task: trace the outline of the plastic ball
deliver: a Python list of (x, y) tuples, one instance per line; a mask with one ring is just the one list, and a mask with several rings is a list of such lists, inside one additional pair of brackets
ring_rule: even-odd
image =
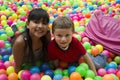
[(68, 72), (69, 76), (72, 72), (75, 72), (76, 68), (76, 66), (69, 66), (68, 68)]
[(83, 37), (82, 40), (83, 44), (85, 42), (89, 42), (89, 38), (85, 37)]
[(93, 56), (97, 56), (99, 53), (99, 49), (97, 47), (93, 47), (91, 50), (91, 53)]
[(63, 71), (63, 76), (69, 76), (68, 71), (69, 70), (65, 69)]
[(99, 70), (97, 71), (99, 76), (103, 76), (108, 72), (103, 68), (99, 68), (101, 69), (97, 69)]
[(94, 80), (91, 78), (87, 78), (84, 80)]
[(0, 76), (0, 80), (8, 80), (8, 78), (6, 74), (1, 74)]
[(70, 80), (82, 80), (81, 76), (78, 72), (74, 72), (70, 74)]
[(112, 68), (109, 68), (107, 71), (108, 74), (116, 74), (116, 69)]
[(6, 71), (8, 75), (14, 72), (14, 67), (13, 66), (9, 66)]
[(120, 69), (118, 72), (117, 70), (116, 76), (119, 77), (120, 80)]
[(113, 63), (109, 63), (107, 66), (107, 70), (111, 68), (116, 69), (117, 69), (117, 68), (116, 64)]
[(41, 80), (52, 80), (50, 76), (46, 75), (43, 75), (41, 78)]
[(95, 76), (94, 72), (91, 70), (87, 70), (85, 77), (88, 78), (89, 77), (90, 78), (94, 78)]
[(53, 70), (46, 70), (44, 73), (44, 75), (49, 75), (52, 79), (54, 75), (54, 74)]
[(3, 62), (0, 62), (0, 69), (5, 69), (6, 71), (6, 68)]
[(9, 55), (4, 55), (2, 58), (2, 59), (4, 62), (9, 60)]
[(70, 80), (69, 77), (63, 77), (62, 80)]
[(61, 80), (62, 78), (62, 74), (56, 74), (55, 76), (54, 74), (53, 80)]
[(114, 77), (112, 75), (108, 74), (105, 75), (101, 78), (104, 80), (114, 80)]
[(5, 41), (4, 40), (0, 40), (0, 48), (4, 48), (5, 44)]
[(1, 34), (0, 39), (6, 41), (7, 39), (7, 35), (5, 34)]
[(31, 75), (30, 80), (40, 80), (40, 75), (37, 73), (35, 73)]
[(82, 77), (84, 77), (85, 76), (87, 71), (84, 67), (80, 66), (78, 66), (75, 71), (79, 73), (81, 76)]
[(15, 73), (10, 73), (8, 76), (8, 80), (18, 80), (18, 75), (14, 72)]
[(103, 46), (101, 44), (97, 44), (96, 46), (99, 50), (99, 52), (100, 54), (103, 50)]
[(18, 73), (18, 78), (21, 79), (21, 74), (23, 70), (20, 70)]
[(2, 27), (3, 26), (7, 24), (6, 20), (2, 20), (1, 23)]
[(23, 70), (21, 74), (21, 79), (24, 80), (30, 80), (31, 72), (28, 70)]
[(57, 74), (62, 74), (62, 70), (61, 69), (58, 69), (54, 70), (54, 72), (55, 76)]
[(11, 37), (14, 36), (14, 32), (11, 30), (10, 30), (6, 32), (7, 36)]
[(116, 56), (114, 59), (114, 60), (118, 65), (120, 62), (120, 56)]
[(103, 50), (102, 53), (103, 54), (107, 56), (108, 59), (110, 56), (110, 52), (107, 50)]
[(51, 70), (50, 69), (50, 67), (48, 63), (44, 63), (42, 64), (41, 65), (41, 71)]
[(12, 65), (10, 61), (5, 61), (4, 64), (7, 69), (9, 66), (13, 66)]
[(84, 42), (83, 45), (84, 46), (86, 50), (91, 49), (91, 44), (88, 42)]
[(35, 73), (39, 73), (40, 71), (39, 67), (35, 66), (34, 66), (30, 68), (30, 71), (33, 75)]
[(6, 72), (6, 70), (4, 69), (0, 69), (0, 75), (3, 74), (7, 75)]
[(2, 15), (1, 18), (1, 20), (6, 20), (7, 19), (5, 15)]
[(78, 66), (81, 66), (85, 68), (87, 71), (89, 68), (88, 64), (84, 63), (82, 63)]
[(102, 80), (102, 77), (100, 76), (96, 76), (95, 75), (94, 80)]

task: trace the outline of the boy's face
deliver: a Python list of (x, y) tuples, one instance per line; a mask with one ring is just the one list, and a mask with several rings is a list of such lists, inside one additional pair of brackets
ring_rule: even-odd
[(71, 43), (72, 39), (73, 32), (72, 28), (66, 29), (61, 29), (57, 28), (59, 29), (55, 29), (53, 33), (54, 38), (59, 47), (63, 48), (64, 49), (65, 48)]

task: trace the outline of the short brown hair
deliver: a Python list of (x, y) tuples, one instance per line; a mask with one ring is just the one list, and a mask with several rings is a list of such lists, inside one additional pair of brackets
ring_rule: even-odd
[(60, 28), (58, 29), (63, 29), (72, 28), (74, 33), (74, 23), (73, 22), (69, 17), (65, 16), (58, 16), (54, 21), (52, 25), (52, 33), (54, 33), (55, 29)]

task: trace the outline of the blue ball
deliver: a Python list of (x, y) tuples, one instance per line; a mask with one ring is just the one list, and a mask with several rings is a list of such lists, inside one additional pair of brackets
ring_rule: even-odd
[(30, 72), (33, 74), (36, 73), (40, 73), (40, 71), (39, 67), (35, 66), (33, 66), (30, 68)]
[(53, 78), (54, 74), (53, 70), (47, 70), (43, 73), (46, 75), (48, 75), (52, 78)]
[(4, 55), (2, 58), (3, 61), (6, 62), (4, 61), (9, 61), (9, 55)]
[(68, 74), (72, 74), (70, 73), (75, 72), (76, 68), (75, 66), (70, 66), (68, 69)]
[(42, 63), (40, 67), (43, 72), (47, 71), (45, 70), (50, 70), (50, 65), (47, 63), (43, 63), (43, 65)]
[(62, 80), (62, 74), (56, 74), (53, 78), (53, 80)]

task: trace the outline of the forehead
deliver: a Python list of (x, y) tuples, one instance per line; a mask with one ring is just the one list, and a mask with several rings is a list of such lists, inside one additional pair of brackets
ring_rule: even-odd
[(73, 32), (72, 28), (61, 28), (63, 29), (58, 28), (54, 30), (54, 33), (57, 34), (68, 34)]

